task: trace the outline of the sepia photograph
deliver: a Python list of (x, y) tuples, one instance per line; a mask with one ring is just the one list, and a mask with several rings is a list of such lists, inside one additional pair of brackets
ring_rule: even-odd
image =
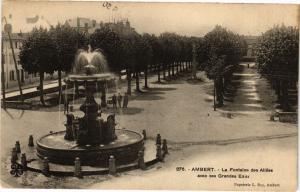
[(1, 20), (2, 29), (1, 46), (1, 102), (0, 155), (1, 159), (0, 188), (9, 189), (62, 189), (165, 190), (296, 191), (298, 178), (298, 89), (300, 4), (172, 2), (68, 1), (39, 1), (3, 0)]

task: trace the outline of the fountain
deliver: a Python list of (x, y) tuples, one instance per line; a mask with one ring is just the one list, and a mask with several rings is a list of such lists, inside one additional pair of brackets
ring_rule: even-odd
[[(116, 129), (115, 114), (109, 114), (105, 120), (102, 116), (101, 107), (106, 107), (106, 88), (108, 84), (112, 84), (115, 80), (115, 76), (109, 72), (105, 58), (101, 52), (97, 50), (92, 52), (89, 47), (89, 51), (82, 51), (77, 55), (73, 73), (64, 79), (67, 87), (82, 86), (85, 88), (85, 102), (80, 106), (80, 110), (84, 113), (84, 117), (76, 117), (71, 113), (66, 113), (66, 122), (65, 126), (66, 130), (49, 134), (44, 136), (37, 140), (37, 155), (44, 160), (45, 156), (50, 162), (60, 164), (73, 165), (76, 158), (80, 158), (82, 166), (83, 165), (107, 166), (110, 156), (114, 156), (116, 160), (117, 164), (127, 164), (134, 161), (138, 158), (139, 151), (143, 150), (144, 140), (143, 135), (139, 133), (125, 129)], [(101, 99), (101, 106), (95, 101), (94, 94), (100, 89), (102, 94)]]

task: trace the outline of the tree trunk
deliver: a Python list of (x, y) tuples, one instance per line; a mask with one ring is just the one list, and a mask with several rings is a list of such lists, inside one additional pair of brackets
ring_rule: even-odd
[(170, 78), (171, 74), (170, 64), (167, 65), (168, 69), (168, 78)]
[(172, 65), (172, 75), (174, 78), (175, 74), (175, 62), (173, 62)]
[(180, 62), (179, 67), (180, 74), (182, 71), (182, 63), (184, 62)]
[(216, 98), (218, 103), (218, 107), (224, 106), (223, 105), (223, 98), (222, 89), (223, 85), (222, 78), (217, 78), (216, 83)]
[(40, 83), (39, 87), (40, 91), (40, 102), (41, 102), (43, 106), (45, 106), (44, 95), (43, 85), (44, 77), (44, 72), (39, 72), (40, 79)]
[(61, 77), (62, 79), (61, 74), (61, 70), (58, 70), (58, 81), (59, 93), (59, 97), (58, 98), (60, 102), (62, 98), (62, 84)]
[(287, 111), (291, 110), (288, 108), (290, 108), (288, 98), (288, 85), (287, 81), (283, 81), (282, 92), (282, 99), (281, 99), (282, 101), (283, 111)]
[(136, 74), (136, 91), (139, 92), (140, 92), (139, 81), (139, 72), (138, 71), (134, 74)]
[(160, 64), (157, 65), (157, 70), (158, 80), (159, 84), (161, 82), (160, 71)]
[(144, 74), (144, 78), (145, 84), (144, 85), (147, 90), (148, 86), (148, 68), (147, 65), (144, 73), (146, 74)]
[(130, 95), (131, 95), (131, 73), (130, 69), (126, 69), (127, 77), (127, 94)]
[(223, 96), (225, 93), (225, 79), (226, 78), (222, 77), (221, 82), (221, 92)]
[(277, 95), (277, 102), (279, 102), (280, 104), (281, 100), (281, 89), (280, 82), (281, 81), (277, 80), (275, 82), (275, 92)]
[(166, 68), (165, 70), (166, 64), (163, 64), (163, 79), (166, 80)]

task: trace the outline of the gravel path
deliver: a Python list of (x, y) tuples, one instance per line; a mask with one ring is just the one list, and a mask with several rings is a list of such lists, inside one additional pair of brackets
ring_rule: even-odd
[[(144, 172), (138, 171), (130, 172), (128, 177), (124, 173), (121, 179), (111, 179), (111, 177), (91, 177), (91, 181), (87, 178), (80, 182), (85, 185), (74, 184), (79, 180), (68, 178), (64, 179), (50, 178), (45, 179), (39, 176), (41, 183), (33, 183), (28, 187), (90, 187), (101, 188), (102, 184), (108, 188), (126, 188), (125, 182), (129, 181), (125, 178), (137, 179), (136, 187), (141, 186), (137, 183), (147, 183), (157, 189), (166, 188), (182, 189), (179, 185), (173, 185), (173, 181), (155, 185), (155, 181), (165, 178), (172, 177), (176, 166), (181, 164), (186, 165), (198, 162), (209, 165), (209, 161), (213, 160), (213, 164), (232, 165), (229, 160), (232, 149), (237, 150), (232, 163), (238, 162), (242, 164), (249, 162), (244, 158), (238, 159), (239, 155), (246, 153), (252, 163), (267, 157), (270, 149), (270, 157), (276, 153), (278, 146), (282, 155), (296, 155), (296, 147), (292, 147), (285, 153), (280, 144), (282, 140), (288, 148), (296, 145), (297, 125), (269, 121), (270, 107), (270, 101), (262, 99), (259, 90), (269, 89), (267, 84), (259, 89), (255, 86), (259, 79), (255, 76), (249, 75), (255, 79), (249, 80), (241, 79), (244, 86), (251, 86), (252, 91), (246, 101), (242, 99), (249, 93), (244, 92), (234, 99), (233, 103), (228, 102), (224, 108), (213, 112), (210, 90), (212, 82), (207, 80), (203, 82), (189, 80), (187, 76), (160, 84), (155, 83), (157, 76), (149, 77), (149, 88), (142, 93), (134, 93), (130, 98), (128, 109), (114, 111), (116, 115), (116, 120), (119, 127), (123, 127), (140, 132), (145, 128), (148, 136), (154, 138), (158, 132), (168, 140), (173, 151), (164, 164), (156, 166), (152, 170)], [(37, 138), (52, 131), (64, 130), (64, 123), (65, 119), (63, 112), (59, 112), (61, 106), (33, 111), (22, 111), (10, 109), (6, 111), (1, 110), (1, 145), (2, 165), (6, 158), (2, 156), (8, 155), (16, 140), (20, 141), (22, 145), (26, 145), (28, 137), (31, 133)], [(24, 187), (21, 183), (16, 184), (8, 174), (1, 179), (10, 185)], [(201, 185), (194, 185), (196, 181), (193, 177), (185, 189), (200, 189)], [(253, 144), (258, 148), (262, 141), (269, 147), (261, 149), (256, 153), (256, 147), (249, 148), (249, 154), (246, 149)], [(232, 118), (227, 118), (227, 113), (239, 109), (243, 112), (232, 114)], [(245, 105), (256, 99), (263, 100), (255, 105)], [(127, 88), (120, 84), (119, 91), (124, 92)], [(140, 177), (140, 175), (148, 175), (152, 182), (148, 181), (147, 177)], [(235, 147), (227, 147), (223, 145), (236, 144)], [(294, 158), (287, 163), (294, 163)], [(161, 166), (166, 167), (156, 172)], [(219, 150), (222, 155), (218, 156), (220, 152), (212, 153)], [(206, 149), (211, 152), (203, 153)], [(179, 180), (186, 178), (179, 176)], [(93, 186), (94, 180), (98, 183)], [(185, 160), (179, 161), (181, 157)], [(204, 75), (199, 72), (199, 76)], [(266, 159), (267, 163), (271, 159)], [(2, 171), (6, 171), (2, 166)], [(103, 183), (99, 181), (109, 181)], [(109, 110), (106, 114), (113, 111)]]

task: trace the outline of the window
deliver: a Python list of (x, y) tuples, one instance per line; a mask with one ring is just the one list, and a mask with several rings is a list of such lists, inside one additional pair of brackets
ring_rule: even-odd
[(19, 42), (15, 41), (15, 48), (18, 48), (18, 43)]

